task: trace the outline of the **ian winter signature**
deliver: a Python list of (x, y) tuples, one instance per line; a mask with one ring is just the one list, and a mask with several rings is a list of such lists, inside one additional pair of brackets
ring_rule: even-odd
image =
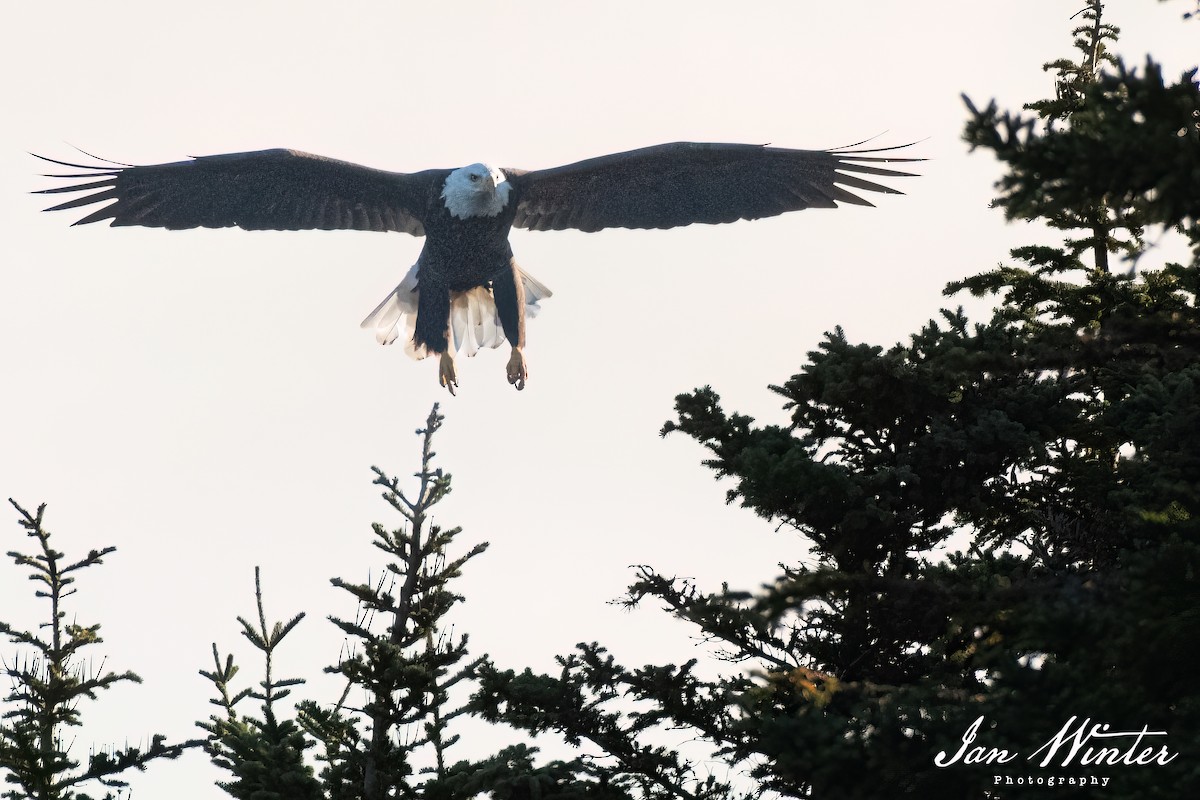
[[(1080, 765), (1107, 766), (1124, 765), (1128, 766), (1167, 765), (1179, 755), (1170, 751), (1165, 744), (1158, 747), (1148, 742), (1149, 737), (1162, 737), (1167, 735), (1166, 731), (1150, 731), (1146, 725), (1140, 730), (1123, 731), (1111, 730), (1107, 723), (1093, 724), (1088, 717), (1077, 723), (1078, 717), (1072, 716), (1059, 731), (1024, 760), (1031, 761), (1041, 756), (1039, 767)], [(942, 750), (934, 759), (935, 766), (943, 768), (958, 764), (1006, 764), (1018, 758), (1020, 754), (1014, 751), (974, 744), (985, 717), (980, 715), (964, 732), (961, 746), (953, 756)]]

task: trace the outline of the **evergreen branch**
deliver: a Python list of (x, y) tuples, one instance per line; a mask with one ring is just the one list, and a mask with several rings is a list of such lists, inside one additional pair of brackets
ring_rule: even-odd
[(132, 769), (144, 771), (150, 762), (161, 758), (176, 759), (187, 750), (204, 746), (204, 740), (194, 739), (175, 744), (166, 745), (166, 737), (158, 734), (152, 736), (150, 747), (143, 751), (138, 748), (129, 747), (108, 753), (99, 753), (90, 757), (87, 770), (77, 775), (67, 777), (54, 783), (53, 789), (60, 790), (75, 786), (88, 781), (96, 780), (110, 786), (126, 786), (126, 782), (110, 780), (115, 776)]
[(32, 646), (44, 655), (49, 653), (52, 649), (52, 645), (33, 633), (26, 631), (22, 631), (12, 628), (8, 623), (0, 622), (0, 633), (9, 637), (14, 643)]
[[(603, 705), (619, 696), (619, 687), (628, 680), (628, 673), (598, 646), (579, 644), (575, 655), (559, 658), (563, 673), (557, 678), (534, 675), (527, 670), (522, 675), (485, 668), (481, 673), (481, 688), (472, 699), (472, 709), (488, 721), (502, 721), (535, 734), (547, 730), (556, 730), (571, 744), (578, 746), (582, 740), (590, 741), (618, 765), (614, 771), (640, 784), (651, 795), (661, 791), (667, 796), (690, 800), (727, 794), (728, 787), (714, 783), (706, 785), (695, 777), (690, 766), (681, 761), (677, 754), (663, 748), (638, 743), (637, 734), (646, 729), (636, 720), (628, 726), (622, 725), (620, 713), (603, 710)], [(696, 789), (687, 789), (688, 782), (694, 782)]]

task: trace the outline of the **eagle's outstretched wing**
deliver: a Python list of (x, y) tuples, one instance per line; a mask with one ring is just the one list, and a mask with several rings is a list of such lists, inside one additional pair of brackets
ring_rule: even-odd
[(851, 173), (888, 177), (910, 176), (914, 173), (884, 168), (875, 164), (924, 160), (876, 155), (901, 148), (810, 150), (793, 150), (756, 145), (677, 142), (608, 155), (550, 169), (533, 171), (503, 170), (517, 192), (518, 204), (514, 226), (534, 230), (577, 229), (590, 232), (612, 227), (635, 228), (668, 228), (696, 223), (722, 223), (767, 217), (807, 208), (834, 208), (837, 202), (872, 205), (848, 189), (898, 194), (895, 190)]
[(38, 157), (82, 172), (45, 176), (84, 181), (40, 191), (45, 194), (86, 191), (90, 193), (46, 209), (56, 211), (112, 201), (73, 224), (84, 224), (111, 218), (114, 226), (136, 225), (174, 229), (235, 226), (249, 230), (347, 229), (402, 232), (420, 236), (425, 232), (421, 221), (431, 181), (446, 175), (445, 169), (412, 174), (389, 172), (292, 150), (274, 149), (262, 151), (205, 156), (175, 163), (142, 166), (74, 164)]

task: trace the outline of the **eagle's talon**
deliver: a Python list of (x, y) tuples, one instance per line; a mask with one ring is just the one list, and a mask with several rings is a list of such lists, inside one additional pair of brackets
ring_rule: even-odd
[(513, 385), (519, 391), (524, 389), (528, 376), (528, 372), (526, 362), (520, 349), (514, 347), (506, 368), (508, 382)]
[(456, 396), (456, 390), (458, 383), (454, 359), (452, 355), (448, 352), (443, 352), (440, 357), (439, 366), (439, 383), (449, 391), (452, 396)]

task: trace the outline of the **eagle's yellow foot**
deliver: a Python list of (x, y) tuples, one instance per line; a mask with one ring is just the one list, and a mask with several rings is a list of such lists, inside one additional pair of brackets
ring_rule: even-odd
[(508, 382), (513, 385), (519, 390), (523, 390), (528, 376), (528, 372), (525, 360), (521, 351), (518, 347), (513, 347), (511, 355), (506, 368)]
[(440, 355), (439, 370), (439, 379), (440, 385), (448, 389), (452, 396), (456, 395), (456, 390), (458, 383), (454, 359), (450, 352), (444, 352)]

